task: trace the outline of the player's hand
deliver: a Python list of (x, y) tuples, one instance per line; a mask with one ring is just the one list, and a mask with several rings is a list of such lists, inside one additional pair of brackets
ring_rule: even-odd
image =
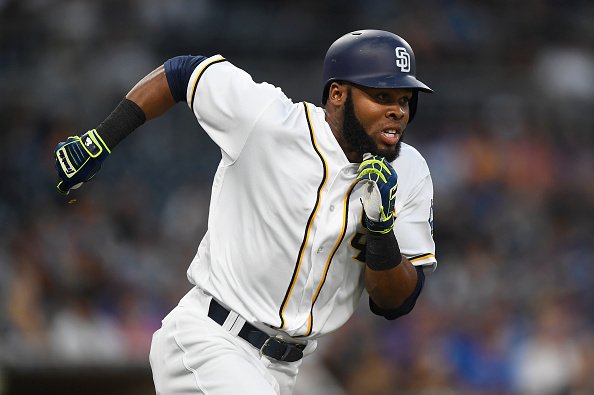
[(103, 162), (111, 152), (94, 128), (81, 136), (71, 136), (64, 142), (60, 142), (56, 147), (54, 152), (55, 160), (55, 165), (58, 175), (59, 181), (56, 187), (60, 193), (66, 195), (73, 189), (80, 187), (83, 183), (92, 179), (100, 169)]
[(362, 202), (366, 217), (365, 223), (368, 230), (380, 233), (386, 233), (392, 230), (394, 222), (395, 198), (398, 182), (397, 173), (386, 159), (380, 156), (374, 156), (369, 154), (365, 154), (364, 159), (359, 168), (357, 179), (365, 183), (363, 193)]

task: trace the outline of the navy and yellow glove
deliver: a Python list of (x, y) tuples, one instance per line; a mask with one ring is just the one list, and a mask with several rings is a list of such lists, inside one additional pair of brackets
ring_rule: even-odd
[(366, 217), (365, 226), (370, 231), (384, 234), (392, 230), (394, 224), (395, 214), (395, 197), (398, 184), (398, 180), (397, 173), (390, 164), (384, 157), (366, 154), (363, 161), (359, 167), (357, 179), (365, 183), (363, 195), (361, 199)]
[(111, 152), (103, 140), (99, 135), (95, 129), (89, 131), (81, 136), (71, 136), (64, 142), (60, 142), (55, 149), (55, 165), (58, 175), (59, 181), (56, 187), (60, 193), (65, 195), (69, 194), (70, 190), (78, 188), (84, 183), (92, 179), (100, 169), (103, 162)]

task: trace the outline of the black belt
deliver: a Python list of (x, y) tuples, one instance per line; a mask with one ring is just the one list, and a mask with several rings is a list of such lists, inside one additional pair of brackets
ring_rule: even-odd
[[(304, 344), (289, 343), (278, 337), (272, 337), (247, 322), (246, 321), (237, 335), (255, 347), (260, 350), (260, 354), (281, 361), (292, 362), (300, 360), (303, 356)], [(231, 312), (221, 305), (214, 299), (212, 299), (209, 307), (208, 316), (220, 325), (224, 325), (223, 324)]]

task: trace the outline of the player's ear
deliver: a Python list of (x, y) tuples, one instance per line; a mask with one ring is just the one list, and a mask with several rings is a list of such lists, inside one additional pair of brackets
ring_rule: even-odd
[(328, 101), (335, 105), (339, 106), (343, 104), (347, 97), (347, 85), (341, 82), (334, 81), (330, 84), (328, 95)]

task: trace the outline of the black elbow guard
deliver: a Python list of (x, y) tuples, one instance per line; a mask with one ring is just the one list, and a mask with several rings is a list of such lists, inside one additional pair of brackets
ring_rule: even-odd
[(400, 317), (405, 315), (411, 312), (414, 307), (417, 300), (422, 290), (424, 285), (425, 277), (422, 267), (416, 267), (418, 277), (416, 286), (413, 292), (398, 308), (392, 309), (383, 309), (376, 305), (370, 297), (369, 300), (369, 305), (371, 310), (374, 314), (382, 316), (389, 320), (393, 320)]

